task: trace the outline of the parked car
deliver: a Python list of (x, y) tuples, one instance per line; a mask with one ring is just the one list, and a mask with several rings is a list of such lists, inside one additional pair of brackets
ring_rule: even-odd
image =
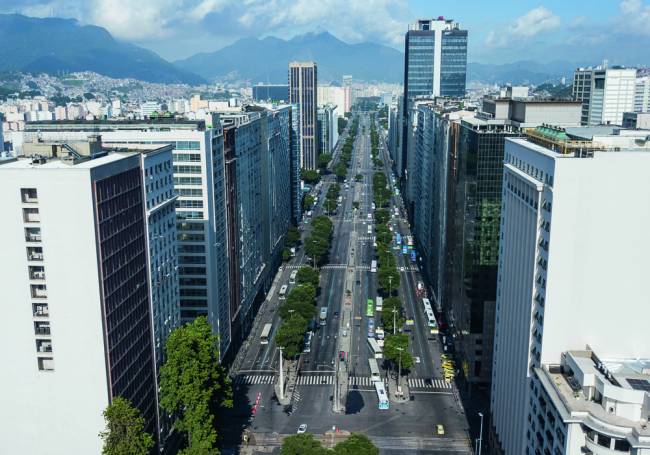
[(302, 424), (298, 427), (297, 434), (301, 434), (306, 432), (307, 428), (307, 424)]

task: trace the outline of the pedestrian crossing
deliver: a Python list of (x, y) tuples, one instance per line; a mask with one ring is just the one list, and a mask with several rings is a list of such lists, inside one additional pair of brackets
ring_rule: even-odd
[[(408, 386), (413, 389), (451, 389), (451, 383), (443, 379), (434, 379), (408, 378)], [(275, 384), (278, 376), (267, 374), (265, 375), (239, 375), (234, 377), (233, 382), (236, 385), (254, 385)], [(304, 375), (298, 377), (296, 384), (303, 386), (315, 386), (332, 385), (334, 380), (334, 375)], [(370, 377), (362, 376), (348, 376), (348, 382), (349, 386), (373, 387), (374, 382)]]
[(276, 375), (238, 375), (233, 378), (233, 383), (237, 385), (243, 384), (247, 385), (264, 384), (275, 384), (276, 380)]

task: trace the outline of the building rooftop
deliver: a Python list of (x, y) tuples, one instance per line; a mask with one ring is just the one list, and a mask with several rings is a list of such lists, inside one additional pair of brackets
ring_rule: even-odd
[(146, 120), (73, 120), (41, 121), (27, 122), (25, 125), (25, 131), (29, 132), (40, 131), (50, 131), (76, 129), (82, 129), (99, 131), (106, 130), (111, 130), (112, 128), (142, 130), (145, 129), (165, 129), (165, 127), (173, 127), (176, 129), (192, 129), (205, 130), (205, 120), (189, 120), (185, 118), (177, 117), (160, 117)]
[(0, 161), (0, 171), (4, 170), (27, 169), (43, 170), (58, 169), (74, 169), (87, 170), (121, 160), (128, 156), (135, 155), (134, 151), (127, 153), (111, 153), (92, 159), (88, 158), (80, 161), (59, 157), (21, 157), (5, 162)]

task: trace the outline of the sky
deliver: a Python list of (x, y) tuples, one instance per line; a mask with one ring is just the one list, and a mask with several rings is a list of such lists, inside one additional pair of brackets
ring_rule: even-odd
[(522, 60), (576, 59), (595, 64), (605, 57), (614, 63), (638, 64), (647, 55), (650, 42), (650, 0), (465, 0), (461, 1), (415, 0), (0, 0), (0, 12), (25, 14), (29, 16), (74, 18), (85, 24), (94, 24), (107, 28), (116, 38), (132, 42), (152, 50), (170, 60), (184, 58), (199, 52), (210, 52), (228, 45), (241, 38), (273, 36), (287, 39), (304, 33), (327, 31), (348, 43), (375, 42), (403, 50), (404, 33), (415, 19), (442, 16), (456, 20), (469, 32), (469, 62), (504, 63)]

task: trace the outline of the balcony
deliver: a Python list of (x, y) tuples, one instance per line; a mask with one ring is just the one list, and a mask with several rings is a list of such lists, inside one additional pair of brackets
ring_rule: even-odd
[(34, 208), (23, 208), (23, 221), (27, 223), (39, 223), (40, 221), (40, 215), (38, 209)]
[(37, 353), (52, 353), (53, 350), (51, 341), (47, 340), (38, 340), (37, 339), (36, 344)]
[(27, 250), (27, 257), (29, 261), (43, 261), (43, 252), (41, 247), (28, 247)]
[(40, 228), (26, 228), (25, 231), (25, 240), (28, 242), (41, 242), (41, 232)]
[(33, 307), (33, 316), (37, 318), (40, 318), (49, 317), (49, 308), (47, 304), (34, 304)]
[(22, 188), (21, 191), (21, 199), (23, 203), (36, 203), (38, 202), (37, 191), (35, 188)]
[(32, 280), (44, 280), (45, 278), (45, 272), (44, 267), (30, 266), (29, 269), (29, 278)]
[(47, 290), (45, 285), (31, 285), (31, 294), (32, 298), (47, 298), (48, 294), (47, 295)]

